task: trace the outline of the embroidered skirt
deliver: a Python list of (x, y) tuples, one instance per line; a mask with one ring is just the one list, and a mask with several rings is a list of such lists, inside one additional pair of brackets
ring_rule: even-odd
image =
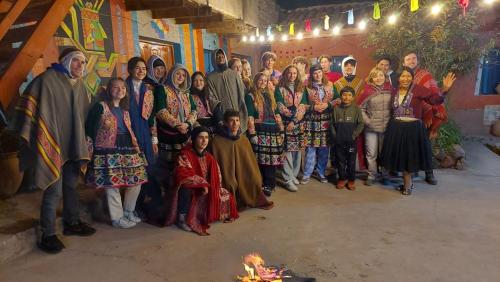
[(86, 183), (97, 188), (103, 188), (110, 187), (119, 188), (140, 185), (148, 181), (146, 171), (147, 162), (143, 153), (139, 153), (133, 148), (130, 135), (127, 133), (117, 135), (115, 148), (95, 148), (92, 159), (89, 163), (86, 178)]
[(284, 150), (287, 152), (291, 152), (300, 151), (304, 146), (303, 122), (298, 123), (300, 124), (296, 124), (290, 133), (286, 129), (288, 125), (290, 122), (288, 121), (284, 121), (285, 133)]
[(312, 112), (306, 114), (304, 126), (305, 126), (304, 131), (305, 146), (310, 147), (325, 147), (330, 146), (330, 133), (331, 113), (330, 111), (326, 111), (322, 113)]
[(388, 170), (397, 171), (401, 171), (416, 172), (420, 170), (426, 171), (432, 169), (432, 157), (431, 144), (427, 134), (427, 130), (420, 120), (414, 121), (404, 121), (393, 119), (389, 123), (385, 133), (382, 151), (380, 158), (381, 165)]
[(256, 130), (257, 140), (258, 138), (257, 144), (253, 144), (253, 148), (256, 155), (257, 160), (258, 164), (263, 165), (267, 165), (278, 166), (282, 164), (283, 144), (283, 133), (280, 132), (278, 125), (274, 124), (267, 124), (261, 123), (259, 124), (255, 124)]

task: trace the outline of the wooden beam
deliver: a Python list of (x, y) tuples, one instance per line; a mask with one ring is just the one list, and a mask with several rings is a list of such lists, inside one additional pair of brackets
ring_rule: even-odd
[(125, 6), (127, 11), (149, 10), (162, 9), (176, 8), (189, 7), (189, 2), (186, 0), (125, 0)]
[(0, 42), (9, 29), (19, 16), (26, 7), (29, 4), (30, 0), (18, 0), (11, 8), (8, 13), (3, 19), (0, 23)]
[(6, 13), (10, 10), (13, 5), (15, 1), (13, 0), (0, 0), (0, 14)]
[(201, 23), (199, 24), (206, 23), (217, 22), (221, 22), (225, 19), (224, 18), (222, 14), (215, 14), (211, 16), (194, 17), (176, 18), (176, 24), (182, 24)]
[(39, 23), (37, 27), (26, 43), (22, 46), (20, 51), (7, 67), (0, 80), (0, 89), (3, 89), (0, 93), (0, 102), (6, 109), (12, 100), (19, 95), (19, 88), (34, 65), (39, 57), (42, 55), (48, 41), (47, 38), (53, 36), (60, 24), (64, 19), (70, 8), (74, 4), (74, 0), (55, 0), (54, 2), (44, 17)]
[(202, 7), (192, 8), (186, 7), (162, 9), (152, 10), (152, 19), (171, 18), (178, 18), (191, 17), (208, 16), (212, 16), (212, 8), (208, 6), (200, 6)]
[(236, 28), (237, 26), (244, 25), (244, 23), (236, 20), (225, 20), (221, 22), (207, 22), (197, 23), (193, 23), (193, 29), (214, 29), (224, 27), (232, 27)]

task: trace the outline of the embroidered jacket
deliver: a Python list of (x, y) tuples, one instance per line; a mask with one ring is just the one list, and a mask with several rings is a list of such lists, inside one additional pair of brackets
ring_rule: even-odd
[(264, 98), (264, 103), (258, 103), (256, 99), (254, 93), (248, 93), (245, 98), (246, 103), (249, 115), (248, 126), (248, 130), (249, 134), (255, 134), (255, 124), (259, 124), (263, 123), (270, 124), (276, 124), (279, 128), (280, 132), (284, 130), (284, 126), (279, 112), (278, 106), (273, 109), (271, 105), (271, 101), (270, 96), (266, 97), (266, 95), (272, 95), (267, 92), (261, 93)]
[(188, 91), (182, 91), (177, 95), (176, 91), (170, 86), (156, 88), (158, 89), (156, 97), (156, 109), (157, 113), (156, 116), (159, 121), (165, 123), (173, 128), (177, 127), (183, 123), (188, 123), (192, 127), (196, 123), (197, 117), (197, 108), (192, 96), (190, 95)]
[[(114, 114), (111, 111), (106, 102), (100, 102), (93, 107), (89, 113), (86, 124), (86, 133), (93, 141), (94, 148), (115, 148), (116, 144), (115, 144), (118, 131), (118, 121)], [(131, 137), (133, 146), (139, 148), (136, 138), (131, 126), (129, 112), (124, 110), (123, 113), (123, 119), (126, 127)]]
[(314, 106), (320, 103), (328, 103), (328, 109), (332, 109), (332, 107), (336, 105), (335, 100), (335, 99), (339, 98), (339, 96), (331, 83), (330, 83), (325, 86), (323, 86), (323, 88), (325, 92), (323, 99), (320, 98), (320, 94), (317, 90), (312, 88), (306, 87), (308, 101), (310, 106), (310, 111), (314, 111)]
[(307, 96), (307, 92), (295, 92), (291, 91), (288, 87), (277, 87), (275, 91), (275, 99), (280, 113), (283, 119), (293, 121), (295, 125), (300, 122), (304, 117), (305, 113), (308, 108)]

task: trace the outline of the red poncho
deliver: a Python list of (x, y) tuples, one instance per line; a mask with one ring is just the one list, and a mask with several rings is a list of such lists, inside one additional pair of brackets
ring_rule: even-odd
[[(175, 178), (175, 183), (174, 187), (167, 197), (167, 211), (166, 226), (175, 223), (177, 215), (177, 210), (178, 192), (180, 188), (195, 189), (192, 194), (192, 199), (190, 208), (186, 220), (187, 225), (195, 232), (199, 234), (206, 234), (206, 231), (209, 227), (209, 223), (221, 220), (238, 218), (234, 196), (221, 186), (219, 167), (215, 159), (211, 154), (207, 152), (201, 157), (194, 151), (191, 145), (187, 145), (181, 151), (178, 157), (176, 167), (174, 172)], [(203, 188), (208, 188), (208, 193), (204, 195)]]

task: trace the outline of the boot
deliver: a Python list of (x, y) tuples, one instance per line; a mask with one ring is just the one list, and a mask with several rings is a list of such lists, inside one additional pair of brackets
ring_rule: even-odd
[(47, 253), (54, 254), (58, 253), (64, 248), (65, 248), (64, 244), (62, 243), (56, 235), (46, 236), (42, 235), (42, 239), (36, 244), (39, 248)]
[(349, 190), (353, 190), (357, 189), (355, 187), (355, 181), (348, 181), (347, 188)]
[(426, 182), (431, 185), (437, 185), (437, 180), (434, 175), (433, 172), (434, 171), (426, 171), (425, 174), (426, 174), (425, 179)]
[(336, 187), (337, 189), (341, 189), (345, 188), (346, 182), (345, 180), (339, 180), (337, 183)]
[(183, 231), (191, 232), (192, 230), (186, 223), (186, 214), (179, 214), (178, 216), (177, 225), (180, 229), (185, 230)]

